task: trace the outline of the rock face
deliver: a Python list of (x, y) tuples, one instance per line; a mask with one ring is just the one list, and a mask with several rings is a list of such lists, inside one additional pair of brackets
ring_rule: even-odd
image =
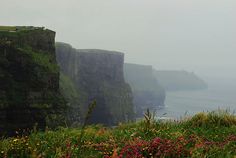
[(156, 77), (157, 77), (160, 84), (168, 91), (187, 90), (192, 90), (205, 89), (207, 88), (207, 84), (201, 79), (193, 73), (192, 73), (185, 71), (156, 71), (155, 69), (154, 73)]
[(57, 66), (55, 52), (55, 32), (43, 28), (27, 27), (9, 27), (9, 30), (5, 29), (6, 30), (0, 28), (0, 134), (13, 134), (10, 132), (20, 129), (32, 128), (37, 123), (39, 128), (43, 129), (44, 127), (48, 126), (52, 127), (57, 125), (56, 120), (59, 124), (59, 120), (62, 116), (62, 112), (65, 108), (65, 103), (59, 92), (59, 67)]
[(161, 87), (153, 74), (153, 70), (152, 66), (140, 65), (134, 64), (130, 64), (126, 63), (124, 66), (124, 70), (125, 78), (126, 82), (129, 83), (132, 89), (133, 95), (134, 104), (136, 108), (136, 112), (138, 116), (142, 116), (143, 113), (147, 108), (151, 109), (155, 109), (158, 107), (164, 106), (165, 96), (165, 90)]
[(72, 48), (70, 45), (62, 43), (57, 43), (56, 45), (57, 59), (63, 73), (71, 79), (75, 86), (77, 91), (77, 95), (79, 99), (79, 104), (77, 106), (81, 114), (82, 119), (84, 118), (88, 107), (87, 106), (91, 101), (96, 100), (97, 104), (94, 110), (90, 119), (90, 123), (101, 123), (107, 125), (112, 125), (129, 120), (132, 120), (134, 117), (133, 111), (132, 96), (131, 88), (125, 82), (123, 73), (124, 53), (100, 50), (80, 50)]

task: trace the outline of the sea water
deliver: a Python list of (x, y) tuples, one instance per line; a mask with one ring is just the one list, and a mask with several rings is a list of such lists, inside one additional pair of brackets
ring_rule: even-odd
[(201, 90), (187, 91), (178, 91), (166, 92), (166, 96), (165, 107), (156, 109), (156, 116), (163, 119), (167, 118), (176, 119), (180, 119), (186, 116), (191, 116), (199, 112), (204, 112), (217, 110), (219, 109), (228, 110), (233, 113), (236, 112), (236, 84), (211, 84), (213, 85), (209, 85), (208, 89)]

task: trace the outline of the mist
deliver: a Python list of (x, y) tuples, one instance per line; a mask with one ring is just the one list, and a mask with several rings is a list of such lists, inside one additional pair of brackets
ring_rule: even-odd
[(120, 51), (126, 53), (125, 62), (153, 65), (157, 69), (168, 69), (192, 71), (207, 80), (219, 80), (228, 83), (236, 79), (235, 67), (236, 33), (236, 23), (235, 19), (236, 11), (236, 2), (233, 0), (139, 0), (101, 0), (97, 1), (91, 0), (43, 0), (39, 1), (31, 0), (1, 0), (0, 13), (1, 25), (23, 25), (44, 26), (57, 32), (56, 40), (66, 42), (71, 44), (77, 48), (94, 48)]

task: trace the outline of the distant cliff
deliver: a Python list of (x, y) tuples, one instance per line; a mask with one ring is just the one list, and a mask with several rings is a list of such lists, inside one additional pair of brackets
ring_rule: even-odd
[(157, 78), (159, 82), (167, 91), (186, 90), (192, 90), (203, 89), (207, 88), (207, 84), (201, 79), (193, 73), (192, 73), (185, 71), (156, 71), (155, 69), (154, 73)]
[(11, 132), (20, 129), (32, 128), (37, 123), (39, 128), (43, 129), (47, 126), (53, 127), (58, 125), (63, 116), (63, 112), (66, 107), (63, 99), (59, 92), (59, 68), (56, 63), (55, 48), (55, 32), (43, 28), (29, 27), (0, 27), (0, 133), (2, 134)]
[(153, 70), (152, 66), (140, 65), (134, 64), (130, 64), (126, 63), (124, 66), (125, 78), (126, 82), (129, 83), (132, 89), (134, 100), (134, 104), (136, 108), (136, 111), (138, 115), (142, 115), (143, 111), (145, 111), (147, 108), (154, 109), (157, 107), (164, 106), (165, 96), (165, 92), (163, 88), (161, 87), (153, 74)]
[[(96, 100), (97, 104), (90, 119), (90, 123), (101, 123), (107, 125), (113, 125), (123, 121), (132, 120), (134, 117), (133, 111), (132, 94), (131, 89), (129, 85), (125, 83), (123, 74), (123, 70), (124, 54), (122, 53), (102, 50), (74, 49), (70, 45), (63, 43), (56, 43), (57, 60), (61, 68), (62, 73), (70, 79), (75, 86), (76, 91), (73, 95), (77, 98), (78, 96), (78, 102), (75, 102), (74, 103), (75, 99), (66, 99), (71, 103), (76, 105), (72, 105), (74, 109), (80, 112), (82, 119), (87, 111), (87, 106), (91, 101)], [(74, 113), (70, 115), (74, 117)], [(73, 98), (69, 96), (68, 98)]]

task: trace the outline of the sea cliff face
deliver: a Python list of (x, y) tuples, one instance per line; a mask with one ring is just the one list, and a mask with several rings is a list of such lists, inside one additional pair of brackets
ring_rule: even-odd
[[(92, 117), (90, 119), (90, 123), (101, 123), (107, 125), (113, 125), (118, 123), (134, 119), (132, 98), (132, 94), (130, 86), (124, 81), (123, 68), (124, 58), (124, 54), (117, 52), (92, 49), (94, 50), (86, 49), (73, 49), (70, 45), (63, 43), (56, 43), (57, 60), (61, 68), (62, 73), (71, 79), (76, 88), (77, 94), (79, 101), (77, 108), (80, 112), (82, 119), (85, 117), (86, 112), (88, 108), (88, 104), (94, 100), (98, 103), (92, 113)], [(76, 105), (73, 107), (76, 108)]]
[(0, 134), (8, 133), (9, 135), (13, 131), (20, 129), (32, 128), (36, 124), (40, 129), (44, 129), (47, 126), (54, 127), (59, 125), (55, 122), (59, 123), (65, 109), (65, 104), (63, 99), (59, 92), (59, 67), (57, 66), (55, 52), (55, 32), (43, 28), (29, 27), (5, 27), (1, 30), (0, 26)]
[(136, 112), (138, 116), (142, 116), (143, 113), (147, 108), (152, 109), (157, 109), (155, 108), (164, 106), (165, 96), (165, 91), (159, 84), (157, 80), (153, 74), (153, 70), (152, 66), (145, 65), (131, 64), (127, 63), (124, 65), (125, 79), (127, 83), (129, 83), (132, 89), (133, 95), (133, 99), (136, 110)]

